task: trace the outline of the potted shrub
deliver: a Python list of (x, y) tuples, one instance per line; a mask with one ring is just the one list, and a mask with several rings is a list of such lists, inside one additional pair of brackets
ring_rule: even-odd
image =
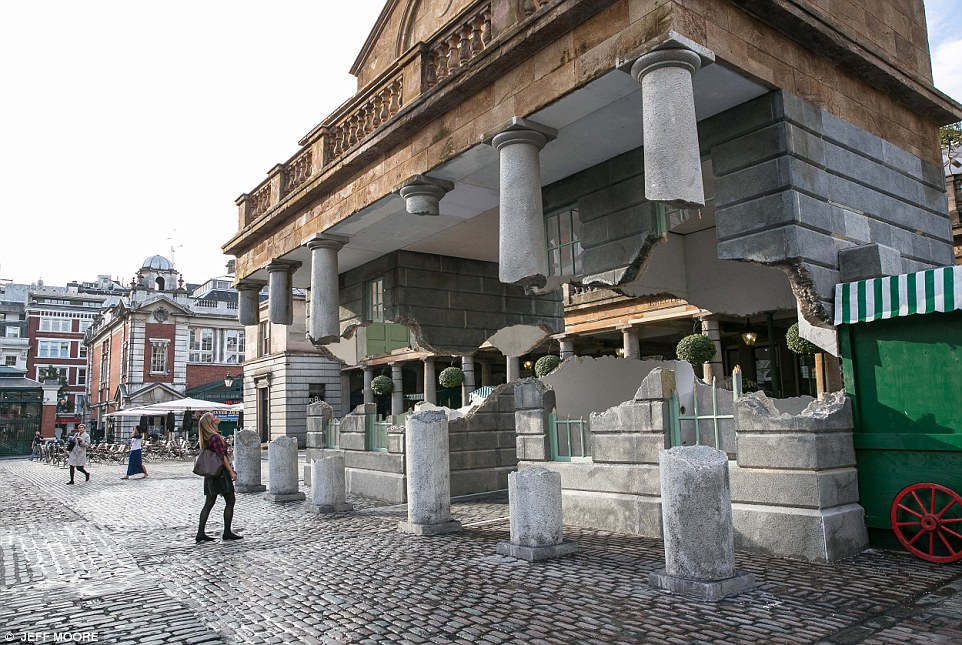
[(371, 388), (374, 393), (378, 395), (384, 395), (392, 393), (393, 389), (393, 380), (389, 377), (384, 375), (380, 375), (371, 380)]
[(442, 370), (439, 376), (439, 383), (444, 389), (459, 387), (464, 383), (464, 373), (462, 369), (458, 367), (452, 366)]
[(717, 352), (715, 344), (711, 339), (704, 335), (700, 334), (692, 334), (682, 339), (678, 344), (676, 348), (676, 354), (679, 359), (687, 361), (697, 370), (700, 366), (709, 361), (714, 357)]
[(543, 377), (551, 372), (559, 366), (562, 360), (557, 356), (549, 354), (541, 357), (536, 362), (534, 367), (535, 375), (539, 378)]
[(786, 345), (793, 353), (804, 355), (815, 355), (815, 362), (814, 369), (816, 381), (816, 396), (819, 397), (825, 392), (824, 368), (823, 362), (822, 349), (813, 343), (801, 337), (799, 331), (799, 324), (795, 322), (786, 332)]

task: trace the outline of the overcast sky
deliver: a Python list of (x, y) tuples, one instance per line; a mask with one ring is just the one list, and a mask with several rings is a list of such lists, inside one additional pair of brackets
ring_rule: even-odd
[[(296, 142), (352, 94), (357, 84), (348, 71), (384, 3), (380, 0), (325, 1), (319, 0), (168, 0), (164, 3), (124, 0), (0, 0), (0, 183), (0, 240), (0, 278), (57, 285), (107, 274), (128, 283), (145, 258), (158, 253), (172, 259), (187, 281), (199, 282), (224, 273), (227, 259), (219, 249), (237, 230), (236, 197), (258, 185), (272, 166), (288, 159), (297, 149)], [(926, 1), (936, 87), (962, 100), (962, 0)]]

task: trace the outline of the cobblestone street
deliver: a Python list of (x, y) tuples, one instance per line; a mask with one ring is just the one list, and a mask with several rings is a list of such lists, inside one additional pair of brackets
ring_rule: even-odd
[[(932, 565), (902, 554), (872, 551), (835, 565), (815, 565), (737, 553), (737, 566), (758, 576), (757, 589), (715, 604), (695, 602), (649, 589), (647, 575), (664, 564), (660, 541), (568, 528), (565, 536), (578, 541), (578, 554), (534, 565), (495, 555), (495, 543), (508, 538), (507, 499), (457, 500), (452, 512), (465, 526), (460, 534), (420, 538), (395, 531), (406, 509), (361, 503), (353, 514), (316, 516), (305, 511), (303, 503), (272, 504), (259, 495), (238, 495), (234, 526), (246, 539), (195, 545), (196, 518), (203, 502), (202, 485), (186, 462), (151, 463), (147, 480), (121, 481), (122, 466), (93, 465), (91, 482), (66, 487), (66, 471), (22, 459), (0, 461), (0, 504), (3, 520), (0, 548), (0, 642), (61, 637), (116, 643), (513, 643), (960, 643), (962, 634), (962, 567)], [(209, 535), (220, 535), (220, 499), (208, 526)]]

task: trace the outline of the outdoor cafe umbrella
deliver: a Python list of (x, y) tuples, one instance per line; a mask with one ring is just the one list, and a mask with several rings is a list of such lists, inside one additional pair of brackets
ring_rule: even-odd
[(187, 397), (181, 399), (165, 402), (156, 403), (145, 406), (141, 408), (146, 414), (163, 415), (169, 412), (182, 412), (187, 410), (196, 411), (226, 411), (232, 408), (227, 404)]

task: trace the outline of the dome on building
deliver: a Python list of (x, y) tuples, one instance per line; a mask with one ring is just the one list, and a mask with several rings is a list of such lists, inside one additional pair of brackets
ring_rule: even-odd
[(172, 262), (166, 258), (160, 255), (154, 255), (145, 260), (142, 266), (143, 269), (147, 269), (153, 271), (172, 271), (174, 268)]

